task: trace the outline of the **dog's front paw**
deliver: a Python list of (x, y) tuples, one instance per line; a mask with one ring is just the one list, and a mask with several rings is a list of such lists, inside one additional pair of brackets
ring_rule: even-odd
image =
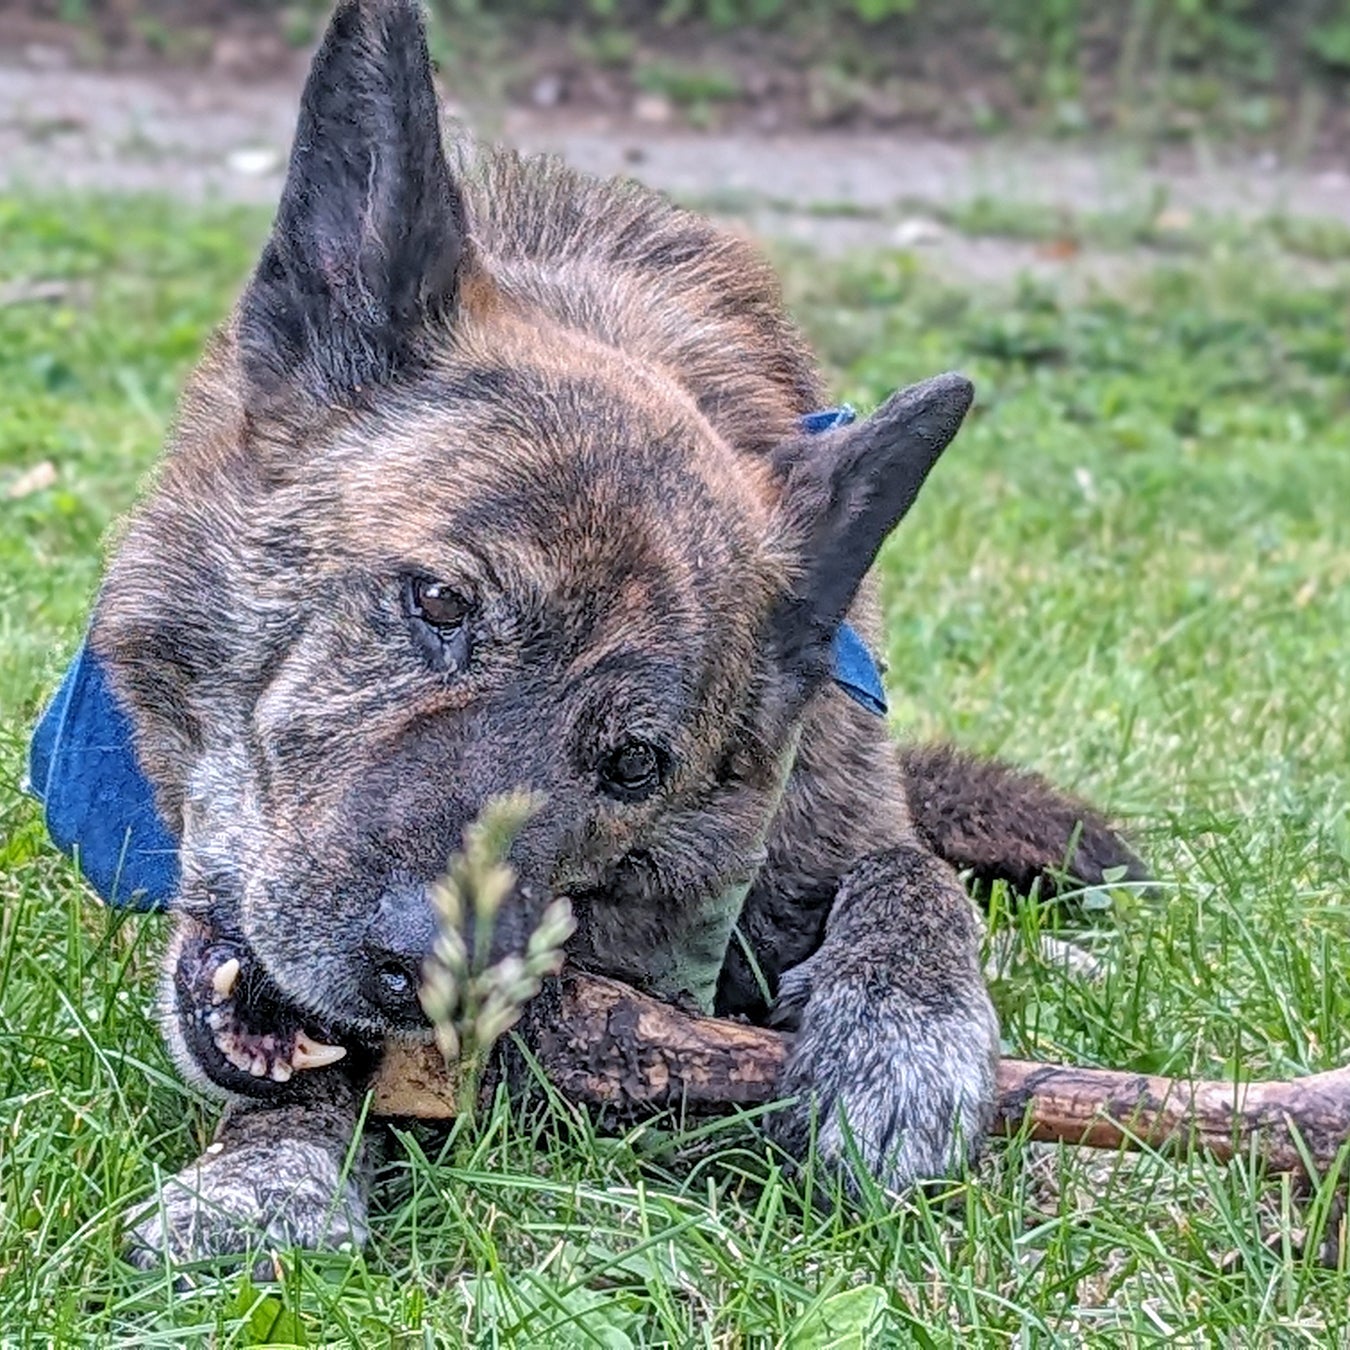
[(343, 1177), (339, 1159), (316, 1143), (290, 1138), (271, 1141), (255, 1140), (232, 1146), (217, 1145), (163, 1186), (153, 1200), (131, 1215), (127, 1259), (142, 1269), (206, 1259), (301, 1247), (309, 1249), (363, 1244), (366, 1237), (366, 1205), (359, 1181)]
[(980, 1150), (993, 1113), (999, 1045), (997, 1020), (982, 983), (972, 981), (951, 989), (943, 1000), (916, 998), (855, 959), (837, 959), (828, 946), (783, 977), (775, 1020), (797, 1029), (779, 1087), (781, 1096), (793, 1098), (770, 1118), (769, 1130), (778, 1143), (797, 1158), (805, 1157), (814, 1136), (817, 1156), (856, 1192), (859, 1167), (888, 1190), (903, 1190), (918, 1182), (949, 1176)]

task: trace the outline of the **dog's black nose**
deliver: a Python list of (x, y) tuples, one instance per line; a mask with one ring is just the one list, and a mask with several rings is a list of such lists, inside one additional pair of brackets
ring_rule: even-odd
[(393, 1021), (401, 1023), (420, 1022), (423, 1018), (418, 993), (422, 977), (423, 964), (431, 952), (436, 933), (435, 915), (424, 887), (408, 885), (392, 888), (385, 894), (368, 932), (363, 952), (362, 991), (367, 1000)]
[(363, 975), (363, 991), (368, 999), (385, 1014), (401, 1022), (415, 1020), (421, 1015), (418, 994), (421, 977), (421, 963), (404, 957), (395, 957), (373, 950), (370, 954), (371, 966)]

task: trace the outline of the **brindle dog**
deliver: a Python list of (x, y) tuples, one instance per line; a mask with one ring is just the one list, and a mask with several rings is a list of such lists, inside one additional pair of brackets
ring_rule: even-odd
[(821, 377), (766, 265), (745, 242), (632, 183), (595, 181), (550, 161), (443, 142), (420, 14), (413, 0), (342, 0), (310, 74), (276, 224), (249, 286), (188, 384), (171, 450), (114, 557), (89, 640), (134, 722), (138, 756), (181, 843), (181, 884), (166, 983), (166, 1031), (186, 1074), (229, 1100), (217, 1142), (137, 1217), (132, 1245), (139, 1261), (363, 1238), (366, 1225), (362, 1168), (343, 1171), (363, 1090), (383, 1038), (423, 1027), (416, 990), (434, 926), (427, 892), (487, 798), (523, 786), (545, 800), (511, 854), (521, 886), (494, 939), (501, 950), (520, 943), (549, 896), (568, 894), (580, 919), (571, 961), (732, 1015), (775, 1016), (796, 1030), (773, 1130), (785, 1146), (869, 1170), (889, 1187), (948, 1172), (979, 1146), (991, 1110), (999, 1032), (979, 966), (980, 925), (954, 868), (1023, 883), (1060, 863), (1090, 882), (1134, 857), (1098, 816), (1034, 778), (938, 750), (898, 754), (882, 724), (831, 685), (831, 647), (842, 621), (880, 637), (868, 568), (972, 402), (969, 382), (950, 374), (900, 393), (859, 424), (807, 437), (799, 419), (826, 401)]

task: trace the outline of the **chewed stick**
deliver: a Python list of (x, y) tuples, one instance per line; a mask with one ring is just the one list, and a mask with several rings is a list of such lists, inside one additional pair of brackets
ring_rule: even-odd
[[(1146, 1146), (1200, 1149), (1222, 1160), (1257, 1149), (1272, 1171), (1305, 1171), (1304, 1151), (1314, 1166), (1329, 1162), (1350, 1134), (1350, 1067), (1289, 1080), (1245, 1083), (1181, 1080), (1116, 1071), (1004, 1059), (998, 1070), (999, 1102), (992, 1131), (1010, 1136), (1024, 1130), (1031, 1139), (1111, 1149)], [(546, 1017), (526, 1018), (531, 1049), (553, 1085), (571, 1101), (616, 1109), (630, 1118), (676, 1108), (698, 1116), (773, 1102), (789, 1039), (781, 1033), (726, 1020), (695, 1015), (606, 978), (567, 971), (560, 979)], [(385, 1116), (445, 1119), (456, 1115), (456, 1082), (435, 1045), (389, 1044), (375, 1088), (374, 1111)]]

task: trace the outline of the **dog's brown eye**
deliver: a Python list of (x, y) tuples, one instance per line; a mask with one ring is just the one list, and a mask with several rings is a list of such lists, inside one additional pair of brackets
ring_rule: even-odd
[(471, 624), (474, 613), (474, 604), (461, 593), (434, 579), (412, 575), (404, 579), (404, 606), (410, 621), (414, 643), (432, 667), (441, 674), (454, 674), (466, 669), (471, 656), (473, 643)]
[(412, 578), (409, 584), (410, 608), (414, 616), (443, 633), (448, 633), (462, 626), (470, 614), (471, 606), (465, 598), (442, 583), (425, 578)]
[(659, 786), (661, 778), (661, 759), (659, 753), (649, 744), (635, 740), (626, 742), (607, 757), (601, 765), (601, 783), (605, 791), (624, 800), (635, 801), (649, 796)]

